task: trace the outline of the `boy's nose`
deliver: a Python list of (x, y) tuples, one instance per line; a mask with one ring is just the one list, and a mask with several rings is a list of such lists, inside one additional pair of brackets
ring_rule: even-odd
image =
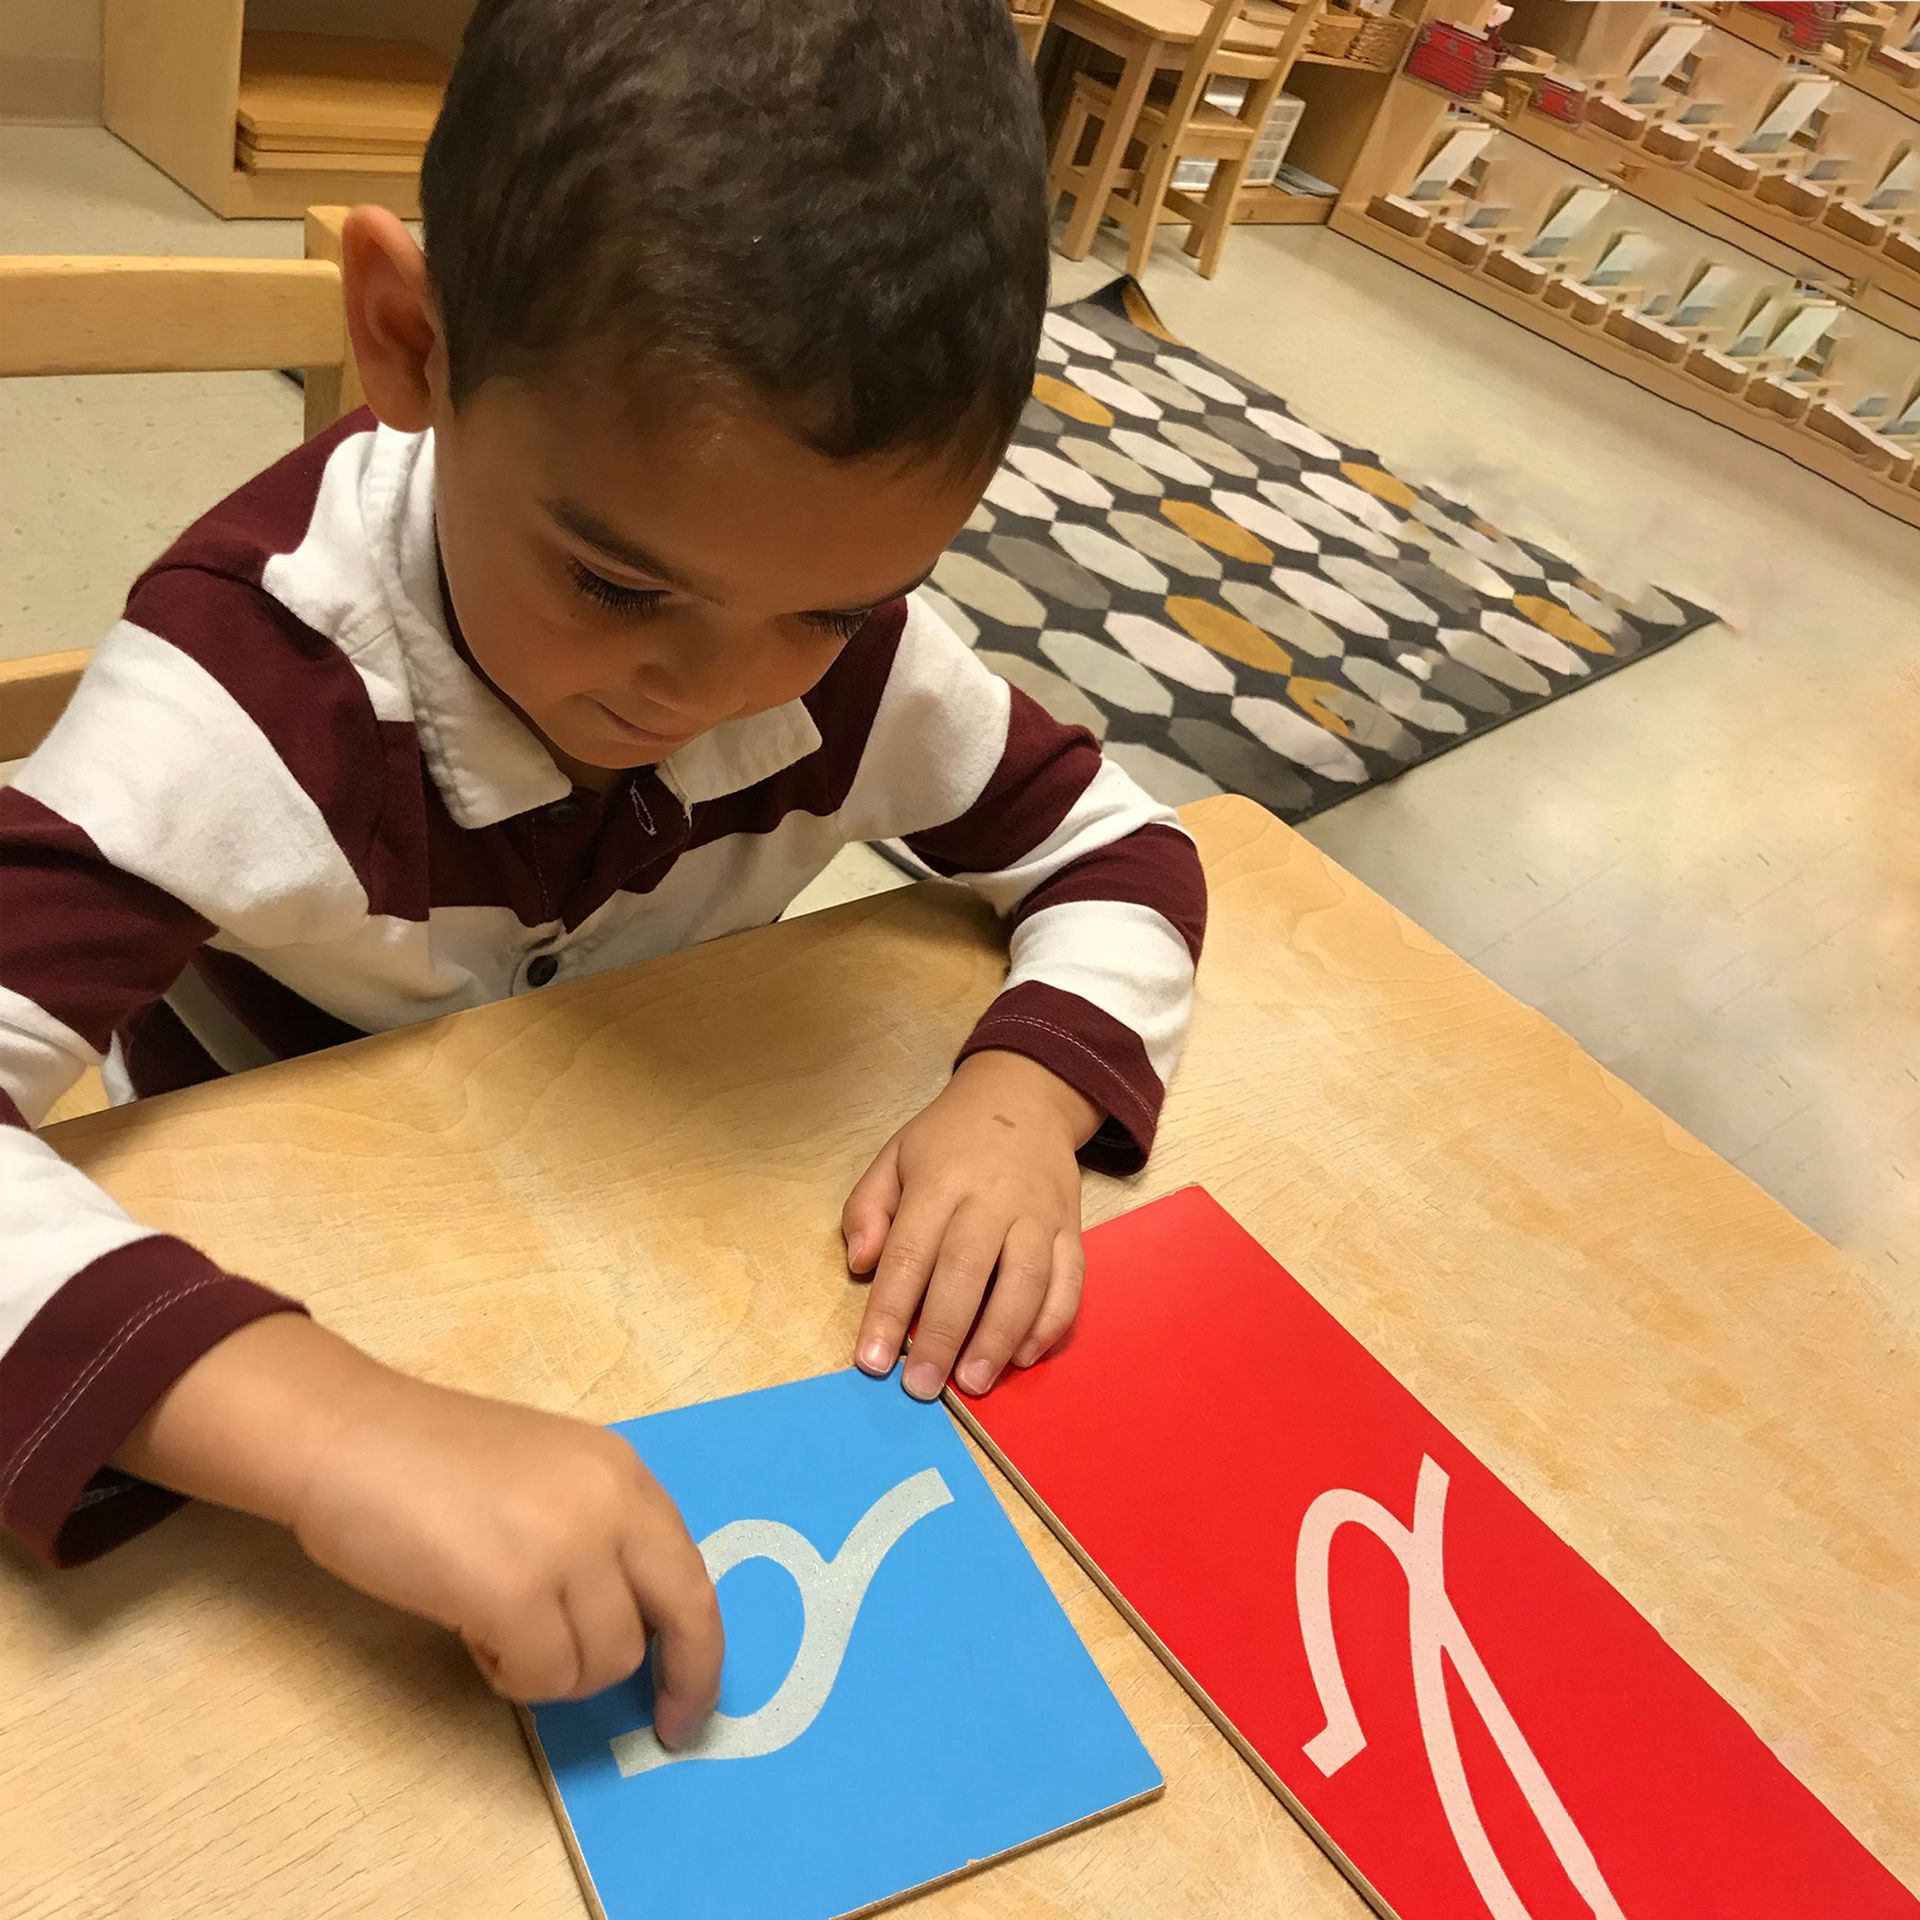
[(633, 683), (640, 699), (653, 709), (684, 721), (689, 731), (710, 728), (755, 702), (757, 694), (773, 682), (774, 652), (781, 642), (777, 629), (761, 625), (753, 630), (708, 637), (697, 650), (685, 650), (673, 659), (651, 661), (638, 672)]

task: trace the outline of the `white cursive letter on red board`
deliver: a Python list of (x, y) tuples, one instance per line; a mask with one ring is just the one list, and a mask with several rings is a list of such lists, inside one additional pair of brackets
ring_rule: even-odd
[(1455, 1731), (1442, 1663), (1450, 1663), (1570, 1882), (1598, 1920), (1626, 1920), (1594, 1859), (1485, 1668), (1445, 1589), (1442, 1530), (1449, 1477), (1440, 1464), (1423, 1455), (1418, 1475), (1413, 1524), (1410, 1529), (1376, 1500), (1349, 1489), (1333, 1488), (1315, 1498), (1303, 1517), (1296, 1555), (1296, 1592), (1304, 1646), (1326, 1726), (1302, 1749), (1324, 1775), (1332, 1776), (1367, 1746), (1347, 1687), (1332, 1619), (1329, 1554), (1339, 1528), (1352, 1522), (1372, 1533), (1394, 1554), (1407, 1578), (1414, 1697), (1429, 1767), (1457, 1848), (1493, 1920), (1531, 1920), (1496, 1853), (1473, 1799)]

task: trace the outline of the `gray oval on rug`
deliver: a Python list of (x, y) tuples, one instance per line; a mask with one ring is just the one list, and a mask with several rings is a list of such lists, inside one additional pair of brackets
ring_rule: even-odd
[(1034, 396), (981, 506), (935, 571), (928, 595), (988, 664), (1064, 721), (1089, 727), (1113, 760), (1169, 805), (1230, 790), (1297, 822), (1712, 624), (1711, 611), (1654, 589), (1630, 599), (1590, 580), (1562, 554), (1500, 532), (1462, 502), (1393, 474), (1376, 457), (1304, 424), (1278, 398), (1175, 342), (1131, 280), (1047, 315)]

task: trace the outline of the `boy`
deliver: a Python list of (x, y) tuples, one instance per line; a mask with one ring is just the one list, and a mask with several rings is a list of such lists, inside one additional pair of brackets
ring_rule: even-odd
[(921, 1314), (904, 1385), (923, 1398), (1034, 1362), (1071, 1324), (1079, 1288), (1077, 1153), (1138, 1165), (1185, 1025), (1205, 903), (1192, 844), (1093, 748), (990, 675), (928, 608), (907, 604), (991, 477), (1030, 385), (1047, 274), (1042, 161), (1031, 82), (999, 0), (481, 0), (422, 172), (426, 257), (389, 215), (359, 208), (346, 229), (347, 314), (369, 404), (213, 509), (143, 576), (64, 720), (0, 803), (0, 1518), (51, 1559), (93, 1555), (193, 1495), (276, 1519), (340, 1578), (461, 1632), (496, 1688), (519, 1699), (583, 1694), (625, 1677), (659, 1636), (661, 1737), (683, 1741), (715, 1699), (722, 1642), (713, 1590), (679, 1515), (628, 1447), (579, 1421), (426, 1386), (380, 1367), (270, 1291), (129, 1220), (28, 1131), (84, 1064), (101, 1059), (117, 1096), (156, 1091), (771, 921), (843, 843), (898, 835), (1013, 917), (1013, 970), (938, 1098), (884, 1147), (843, 1211), (849, 1269), (874, 1276), (855, 1357), (885, 1374)]

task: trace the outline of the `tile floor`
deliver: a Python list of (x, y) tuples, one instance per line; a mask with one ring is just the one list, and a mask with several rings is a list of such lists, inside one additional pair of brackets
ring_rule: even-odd
[[(1284, 394), (1309, 420), (1459, 491), (1511, 529), (1555, 540), (1610, 585), (1657, 581), (1722, 610), (1728, 624), (1339, 808), (1307, 828), (1313, 840), (1580, 1042), (1858, 1260), (1908, 1317), (1920, 1315), (1920, 632), (1911, 611), (1920, 535), (1785, 461), (1615, 379), (1326, 231), (1269, 228), (1236, 234), (1217, 280), (1202, 282), (1165, 240), (1147, 284), (1169, 326), (1201, 351)], [(128, 579), (181, 522), (298, 437), (298, 396), (273, 375), (6, 382), (0, 397), (0, 656), (83, 644), (112, 620)], [(99, 130), (0, 127), (0, 251), (299, 252), (292, 223), (220, 223)], [(855, 850), (798, 905), (824, 906), (898, 878), (866, 850)], [(1092, 262), (1059, 268), (1061, 299), (1091, 289), (1118, 263), (1106, 242)]]

